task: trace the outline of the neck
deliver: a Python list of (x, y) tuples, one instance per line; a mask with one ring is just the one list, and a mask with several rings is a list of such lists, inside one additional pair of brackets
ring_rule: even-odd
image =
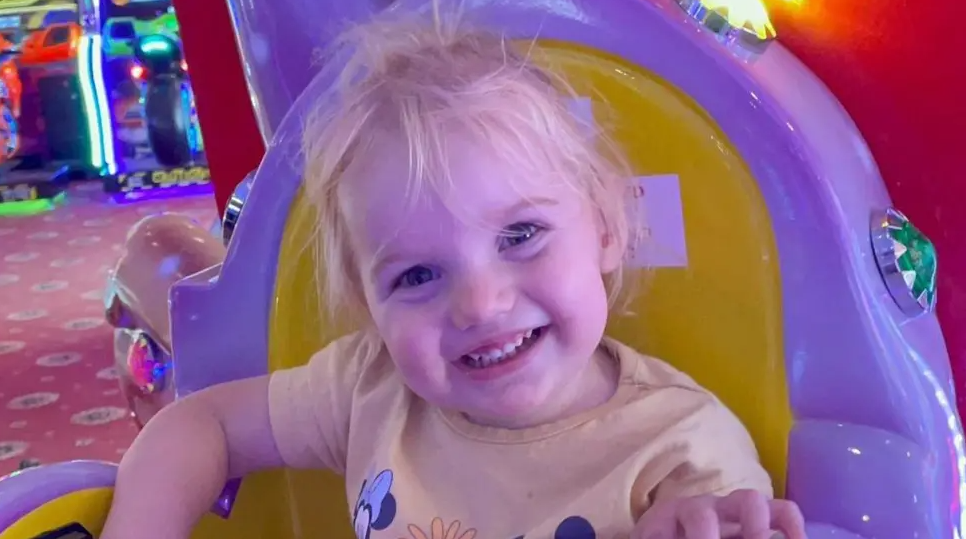
[(595, 351), (594, 356), (587, 366), (584, 373), (578, 377), (570, 391), (562, 392), (562, 396), (569, 394), (565, 401), (560, 403), (562, 412), (553, 421), (562, 420), (588, 411), (602, 405), (612, 398), (617, 388), (620, 369), (618, 361), (600, 347)]
[(557, 398), (551, 402), (547, 402), (542, 412), (513, 421), (508, 421), (504, 418), (498, 421), (486, 418), (465, 416), (471, 422), (482, 426), (516, 430), (536, 427), (568, 419), (591, 410), (604, 404), (612, 398), (616, 391), (620, 372), (619, 361), (599, 346), (581, 374), (575, 377), (573, 382), (556, 393)]

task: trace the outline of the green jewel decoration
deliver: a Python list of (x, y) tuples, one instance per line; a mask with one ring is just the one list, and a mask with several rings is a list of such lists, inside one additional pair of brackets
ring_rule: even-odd
[(936, 301), (937, 256), (934, 244), (900, 212), (894, 209), (888, 209), (874, 217), (872, 228), (872, 243), (880, 273), (892, 296), (904, 313), (914, 316), (930, 312), (934, 309)]
[(890, 228), (890, 235), (893, 239), (897, 264), (906, 284), (919, 304), (925, 308), (932, 304), (935, 298), (936, 288), (936, 254), (934, 245), (920, 231), (908, 221), (896, 228)]

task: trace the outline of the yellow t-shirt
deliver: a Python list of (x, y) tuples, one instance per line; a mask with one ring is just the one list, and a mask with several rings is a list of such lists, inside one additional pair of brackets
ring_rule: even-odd
[(770, 479), (760, 464), (751, 438), (738, 419), (719, 401), (682, 372), (609, 339), (601, 345), (621, 365), (617, 393), (603, 405), (571, 418), (531, 429), (510, 430), (474, 425), (456, 413), (441, 410), (418, 397), (405, 386), (387, 353), (365, 354), (362, 337), (350, 334), (327, 347), (303, 367), (274, 373), (270, 385), (270, 417), (277, 446), (285, 462), (293, 468), (327, 468), (344, 475), (353, 522), (359, 539), (443, 537), (455, 539), (557, 539), (624, 539), (655, 499), (706, 494), (724, 494), (743, 487), (773, 495)]

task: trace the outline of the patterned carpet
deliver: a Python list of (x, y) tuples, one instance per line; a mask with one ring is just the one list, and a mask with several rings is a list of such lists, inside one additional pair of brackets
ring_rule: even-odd
[(103, 292), (107, 275), (118, 256), (128, 229), (145, 215), (166, 211), (185, 214), (206, 226), (214, 224), (216, 213), (213, 198), (206, 195), (119, 205), (112, 202), (97, 182), (77, 185), (71, 189), (66, 204), (50, 212), (28, 217), (0, 217), (0, 477), (16, 469), (27, 458), (46, 463), (75, 459), (118, 460), (132, 440), (136, 430), (118, 390), (112, 355), (112, 330), (104, 320)]

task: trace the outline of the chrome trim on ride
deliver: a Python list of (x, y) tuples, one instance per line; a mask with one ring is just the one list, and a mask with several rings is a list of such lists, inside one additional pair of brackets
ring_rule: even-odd
[(740, 56), (756, 56), (764, 52), (776, 36), (770, 24), (765, 32), (767, 37), (763, 37), (750, 27), (734, 26), (720, 10), (707, 7), (703, 0), (676, 0), (680, 7), (693, 19), (717, 37), (720, 42)]
[(934, 311), (936, 303), (936, 275), (938, 264), (934, 246), (928, 238), (912, 225), (906, 216), (892, 207), (875, 213), (872, 217), (870, 236), (876, 264), (884, 283), (890, 294), (902, 312), (909, 317), (915, 317)]
[(232, 236), (241, 214), (244, 204), (248, 197), (255, 175), (255, 171), (252, 171), (237, 185), (233, 193), (226, 206), (222, 220), (222, 236), (225, 247), (229, 245)]

